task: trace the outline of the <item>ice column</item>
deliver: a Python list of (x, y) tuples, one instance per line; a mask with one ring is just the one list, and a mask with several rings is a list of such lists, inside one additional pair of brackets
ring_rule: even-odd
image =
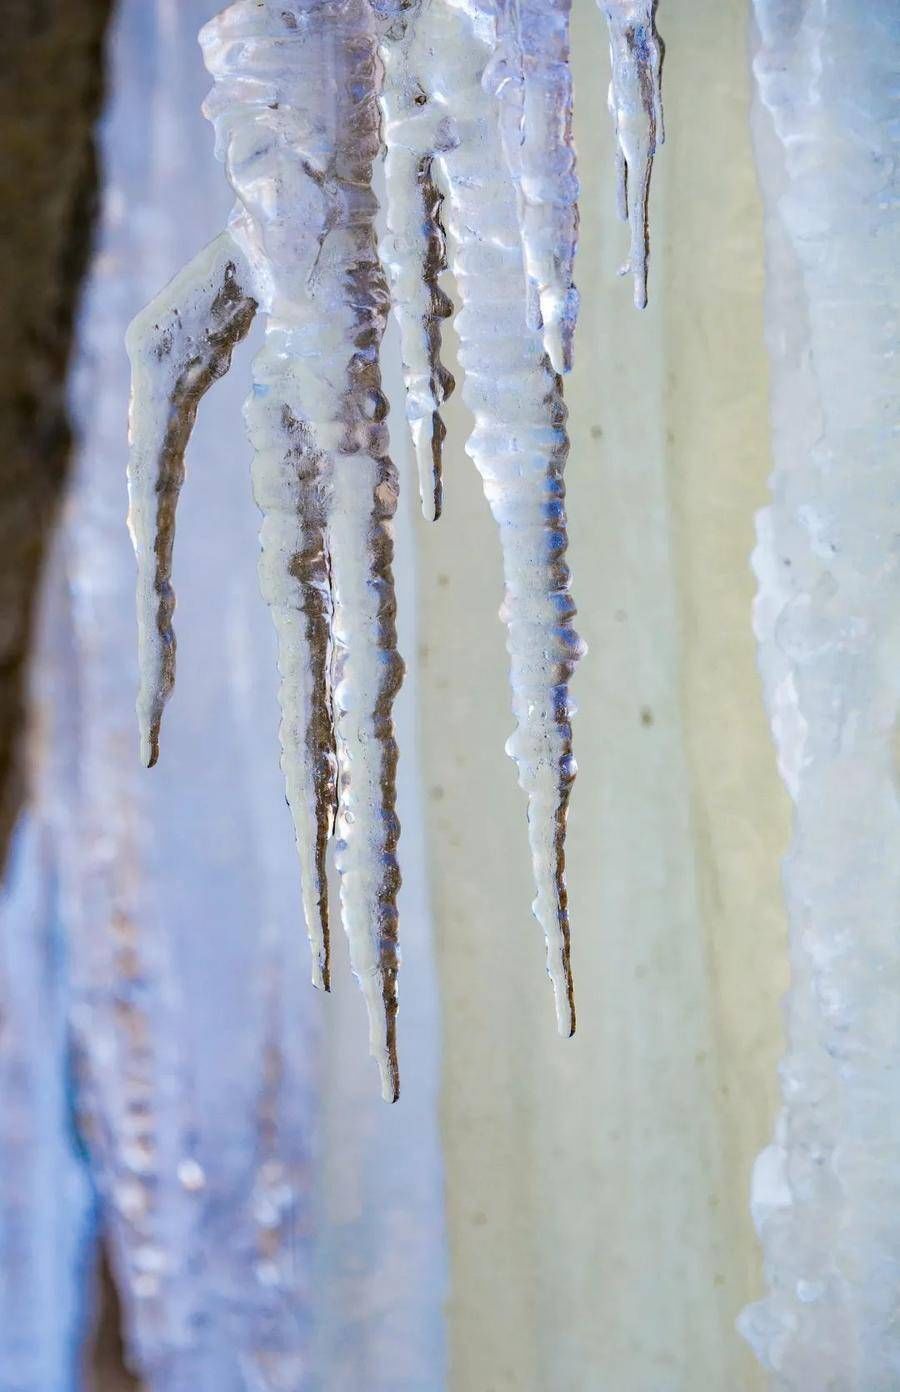
[(768, 319), (775, 463), (771, 505), (760, 514), (754, 566), (760, 584), (755, 613), (760, 661), (782, 775), (795, 804), (794, 835), (784, 874), (789, 913), (792, 981), (787, 1003), (787, 1054), (781, 1069), (783, 1106), (773, 1143), (756, 1161), (752, 1205), (765, 1252), (768, 1295), (742, 1315), (741, 1327), (780, 1389), (884, 1392), (900, 1385), (900, 1073), (900, 828), (896, 731), (900, 692), (900, 388), (897, 360), (900, 248), (900, 12), (893, 0), (755, 0), (760, 46), (756, 57), (758, 157), (767, 215)]

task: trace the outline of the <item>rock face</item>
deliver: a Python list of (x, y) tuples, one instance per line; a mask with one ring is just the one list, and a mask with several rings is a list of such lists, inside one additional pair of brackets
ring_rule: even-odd
[(112, 0), (1, 0), (0, 9), (4, 42), (0, 50), (0, 367), (0, 436), (5, 444), (0, 462), (0, 861), (5, 860), (8, 839), (23, 795), (22, 738), (25, 669), (38, 576), (65, 477), (71, 439), (65, 400), (65, 377), (79, 286), (89, 250), (97, 176), (93, 130), (102, 92), (102, 44)]

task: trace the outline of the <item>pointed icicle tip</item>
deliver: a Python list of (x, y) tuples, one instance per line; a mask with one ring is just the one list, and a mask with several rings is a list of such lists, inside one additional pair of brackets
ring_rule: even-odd
[(158, 761), (160, 749), (159, 740), (159, 721), (153, 729), (141, 734), (140, 741), (140, 757), (142, 765), (148, 769), (154, 767)]
[(395, 977), (386, 979), (381, 969), (359, 980), (368, 1010), (370, 1054), (376, 1062), (379, 1070), (383, 1100), (390, 1104), (397, 1102), (400, 1092), (398, 1059), (396, 1045), (396, 990)]
[(556, 1010), (558, 1032), (561, 1038), (572, 1038), (576, 1032), (576, 1017), (571, 974), (567, 972), (565, 982), (553, 981)]
[(312, 984), (314, 988), (327, 994), (331, 994), (330, 968), (325, 964), (314, 958), (311, 975)]
[(383, 1100), (391, 1105), (399, 1101), (399, 1079), (396, 1069), (382, 1064), (380, 1068)]
[(446, 431), (439, 414), (436, 410), (430, 418), (410, 421), (410, 426), (416, 458), (420, 489), (422, 515), (427, 522), (434, 522), (440, 519), (442, 508), (442, 496), (441, 453)]

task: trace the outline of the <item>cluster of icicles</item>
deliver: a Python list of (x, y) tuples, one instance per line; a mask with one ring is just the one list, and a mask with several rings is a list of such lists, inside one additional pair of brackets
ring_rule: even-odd
[[(568, 448), (561, 376), (571, 365), (578, 300), (572, 277), (578, 224), (569, 51), (570, 0), (239, 0), (202, 29), (201, 45), (215, 84), (205, 106), (237, 201), (228, 226), (131, 325), (130, 525), (137, 555), (141, 682), (138, 706), (144, 762), (157, 761), (162, 712), (174, 681), (172, 561), (175, 517), (189, 435), (202, 394), (222, 375), (259, 309), (266, 314), (266, 342), (255, 360), (246, 421), (254, 452), (253, 490), (262, 514), (260, 580), (278, 632), (282, 763), (301, 864), (302, 895), (317, 985), (327, 990), (330, 978), (326, 851), (332, 837), (351, 962), (368, 1004), (371, 1045), (387, 1100), (399, 1095), (396, 1041), (399, 882), (392, 704), (404, 671), (396, 646), (391, 528), (399, 491), (388, 439), (378, 353), (391, 306), (400, 325), (409, 422), (427, 519), (441, 513), (441, 407), (455, 383), (440, 361), (441, 323), (453, 310), (439, 277), (450, 265), (462, 305), (456, 323), (474, 429), (468, 443), (501, 535), (515, 731), (508, 745), (528, 800), (528, 828), (537, 892), (534, 909), (545, 934), (560, 1031), (569, 1036), (575, 1028), (564, 862), (565, 811), (574, 774), (568, 682), (583, 648), (571, 625), (563, 472)], [(653, 154), (661, 141), (660, 54), (651, 0), (600, 0), (610, 30), (620, 212), (630, 221), (635, 303), (646, 303), (648, 186)], [(377, 245), (373, 164), (386, 148), (387, 233)]]

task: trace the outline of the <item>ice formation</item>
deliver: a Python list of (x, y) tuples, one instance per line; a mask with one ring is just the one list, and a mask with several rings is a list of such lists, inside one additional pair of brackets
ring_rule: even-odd
[(403, 671), (395, 641), (390, 522), (397, 503), (396, 473), (389, 457), (377, 357), (389, 301), (375, 243), (372, 167), (380, 142), (375, 21), (367, 0), (309, 6), (236, 4), (205, 27), (200, 39), (216, 84), (206, 106), (238, 201), (228, 229), (135, 322), (128, 337), (134, 372), (129, 511), (138, 559), (142, 679), (139, 709), (145, 760), (154, 762), (162, 707), (171, 687), (174, 660), (169, 575), (174, 509), (196, 398), (228, 362), (229, 345), (244, 333), (258, 303), (267, 315), (266, 342), (254, 365), (254, 389), (245, 413), (254, 450), (253, 492), (262, 512), (260, 581), (278, 632), (283, 769), (301, 857), (303, 896), (317, 984), (329, 987), (329, 963), (325, 847), (335, 832), (343, 914), (353, 965), (370, 1009), (370, 1045), (380, 1067), (384, 1097), (395, 1099), (398, 1089), (395, 1037), (397, 955), (395, 765), (391, 705)]
[(460, 8), (447, 7), (434, 48), (442, 56), (429, 94), (444, 112), (445, 145), (438, 162), (448, 193), (451, 260), (463, 307), (457, 319), (465, 397), (476, 419), (467, 449), (478, 469), (500, 534), (506, 586), (502, 616), (507, 626), (516, 731), (507, 745), (528, 798), (528, 827), (536, 884), (535, 914), (544, 931), (560, 1032), (568, 1036), (575, 1028), (563, 846), (567, 803), (575, 768), (572, 753), (568, 680), (582, 648), (570, 624), (574, 611), (568, 587), (563, 472), (568, 446), (561, 382), (547, 359), (539, 327), (524, 324), (524, 269), (514, 205), (503, 183), (503, 149), (483, 78), (492, 50)]
[[(564, 864), (565, 820), (574, 767), (568, 682), (582, 647), (571, 626), (563, 474), (568, 445), (560, 373), (570, 368), (577, 299), (572, 277), (577, 231), (567, 0), (240, 0), (204, 27), (200, 40), (215, 86), (205, 106), (237, 201), (228, 226), (133, 323), (127, 340), (133, 367), (129, 516), (138, 562), (141, 745), (145, 764), (157, 761), (161, 715), (174, 679), (172, 563), (175, 515), (187, 443), (201, 396), (227, 368), (257, 309), (265, 316), (265, 345), (254, 363), (254, 389), (244, 413), (254, 450), (253, 491), (263, 515), (259, 575), (278, 633), (282, 764), (300, 859), (302, 891), (316, 984), (328, 990), (330, 978), (326, 851), (334, 837), (344, 928), (369, 1011), (370, 1043), (388, 1100), (399, 1094), (396, 1042), (399, 882), (392, 703), (404, 670), (396, 648), (391, 542), (398, 481), (389, 454), (378, 354), (391, 303), (400, 326), (409, 419), (426, 518), (441, 513), (442, 405), (455, 383), (440, 361), (441, 323), (453, 310), (440, 278), (449, 257), (463, 306), (457, 320), (467, 399), (477, 422), (467, 447), (479, 470), (501, 537), (516, 732), (508, 744), (528, 800), (528, 829), (537, 890), (534, 911), (545, 933), (560, 1030), (569, 1035), (575, 1026)], [(636, 298), (645, 301), (647, 188), (653, 153), (662, 135), (659, 95), (660, 54), (649, 6), (609, 2), (614, 108), (632, 235)], [(386, 222), (379, 260), (372, 176), (383, 136), (386, 147)]]
[(380, 95), (384, 117), (387, 233), (379, 248), (391, 281), (393, 306), (400, 329), (406, 391), (406, 411), (416, 456), (423, 513), (430, 522), (439, 519), (442, 499), (441, 450), (446, 433), (439, 409), (455, 387), (453, 376), (441, 363), (441, 321), (452, 314), (452, 303), (438, 281), (447, 264), (445, 233), (442, 217), (443, 195), (434, 177), (435, 156), (440, 139), (440, 113), (421, 88), (410, 65), (409, 49), (416, 31), (420, 0), (409, 5), (400, 0), (382, 0), (383, 36), (380, 50), (385, 69)]
[(785, 866), (793, 974), (786, 1014), (788, 1049), (781, 1071), (783, 1104), (773, 1143), (756, 1161), (752, 1207), (764, 1248), (768, 1295), (745, 1312), (740, 1325), (779, 1389), (800, 1392), (813, 1388), (886, 1389), (900, 1386), (900, 1351), (896, 1315), (900, 1293), (900, 1133), (897, 1126), (897, 1050), (900, 1037), (900, 948), (896, 910), (900, 892), (900, 808), (897, 793), (897, 722), (900, 703), (900, 580), (897, 434), (900, 400), (896, 355), (900, 250), (900, 170), (896, 156), (900, 111), (900, 14), (893, 0), (754, 0), (760, 41), (756, 59), (758, 160), (766, 208), (768, 341), (771, 360), (775, 467), (771, 505), (760, 515), (754, 564), (759, 583), (755, 614), (761, 665), (781, 771), (795, 806), (793, 842)]
[(635, 307), (646, 308), (649, 237), (648, 208), (650, 180), (654, 155), (665, 139), (661, 94), (662, 46), (655, 28), (656, 0), (597, 0), (607, 17), (610, 39), (611, 81), (609, 91), (609, 106), (616, 133), (617, 205), (620, 217), (629, 223), (630, 257), (621, 274), (632, 274)]
[(496, 35), (493, 52), (482, 81), (498, 98), (503, 151), (516, 188), (528, 297), (527, 304), (529, 328), (543, 330), (544, 345), (554, 371), (562, 373), (571, 369), (578, 298), (572, 279), (578, 227), (577, 199), (578, 191), (572, 135), (572, 81), (569, 63), (569, 29), (571, 0), (496, 0)]

